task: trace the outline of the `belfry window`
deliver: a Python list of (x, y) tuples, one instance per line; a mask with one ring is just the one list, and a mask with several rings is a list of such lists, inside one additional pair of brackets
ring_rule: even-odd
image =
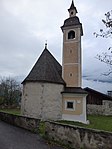
[(70, 31), (68, 34), (68, 39), (74, 39), (75, 37), (75, 32), (74, 31)]
[(73, 15), (73, 11), (72, 10), (71, 15)]

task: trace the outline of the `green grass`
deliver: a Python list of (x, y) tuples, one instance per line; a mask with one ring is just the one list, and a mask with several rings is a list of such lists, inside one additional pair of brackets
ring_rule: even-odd
[(39, 127), (39, 134), (43, 137), (45, 137), (45, 122), (40, 122)]
[(107, 131), (112, 132), (112, 116), (106, 116), (94, 115), (90, 115), (89, 114), (88, 119), (90, 122), (90, 124), (83, 124), (78, 122), (68, 121), (58, 121), (65, 124), (68, 124), (82, 127), (95, 129)]
[(4, 112), (16, 115), (20, 115), (21, 112), (20, 109), (15, 109), (17, 108), (13, 109), (0, 109), (0, 112)]

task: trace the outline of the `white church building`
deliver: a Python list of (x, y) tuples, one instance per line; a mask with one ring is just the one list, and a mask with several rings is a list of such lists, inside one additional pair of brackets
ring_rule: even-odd
[(83, 35), (83, 29), (79, 19), (76, 14), (77, 14), (77, 10), (75, 6), (73, 0), (70, 7), (68, 10), (69, 14), (69, 18), (67, 18), (64, 22), (63, 26), (61, 28), (63, 35), (63, 44), (62, 67), (59, 63), (50, 52), (47, 48), (47, 45), (45, 45), (45, 48), (37, 61), (34, 66), (31, 70), (27, 77), (26, 77), (22, 83), (23, 85), (23, 90), (21, 107), (21, 111), (22, 115), (23, 115), (34, 118), (38, 118), (44, 120), (64, 120), (77, 121), (85, 123), (87, 123), (86, 114), (86, 100), (87, 92), (85, 91), (81, 88), (82, 82), (82, 64), (81, 59), (82, 55), (81, 48), (81, 38)]

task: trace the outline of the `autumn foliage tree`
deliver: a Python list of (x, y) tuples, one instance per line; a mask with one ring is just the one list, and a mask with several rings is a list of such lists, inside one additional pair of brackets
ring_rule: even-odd
[[(100, 32), (98, 33), (94, 32), (94, 35), (97, 37), (108, 38), (112, 38), (112, 11), (108, 12), (105, 14), (105, 19), (102, 19), (102, 21), (105, 27), (106, 27), (105, 31), (104, 29), (100, 29)], [(107, 48), (106, 52), (104, 52), (101, 54), (97, 54), (96, 58), (102, 62), (108, 65), (109, 67), (109, 71), (103, 74), (106, 75), (107, 75), (107, 76), (111, 74), (112, 76), (112, 46), (110, 45), (108, 49)]]

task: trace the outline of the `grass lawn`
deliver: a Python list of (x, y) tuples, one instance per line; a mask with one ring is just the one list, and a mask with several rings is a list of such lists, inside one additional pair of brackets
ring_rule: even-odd
[(20, 115), (21, 112), (20, 109), (15, 109), (17, 108), (13, 109), (0, 109), (0, 112), (4, 112), (17, 115)]
[(59, 121), (59, 122), (67, 124), (81, 126), (82, 127), (96, 129), (101, 130), (108, 131), (112, 132), (112, 116), (107, 116), (93, 115), (88, 115), (88, 120), (90, 121), (90, 125), (89, 123), (88, 125), (77, 122), (65, 121)]

